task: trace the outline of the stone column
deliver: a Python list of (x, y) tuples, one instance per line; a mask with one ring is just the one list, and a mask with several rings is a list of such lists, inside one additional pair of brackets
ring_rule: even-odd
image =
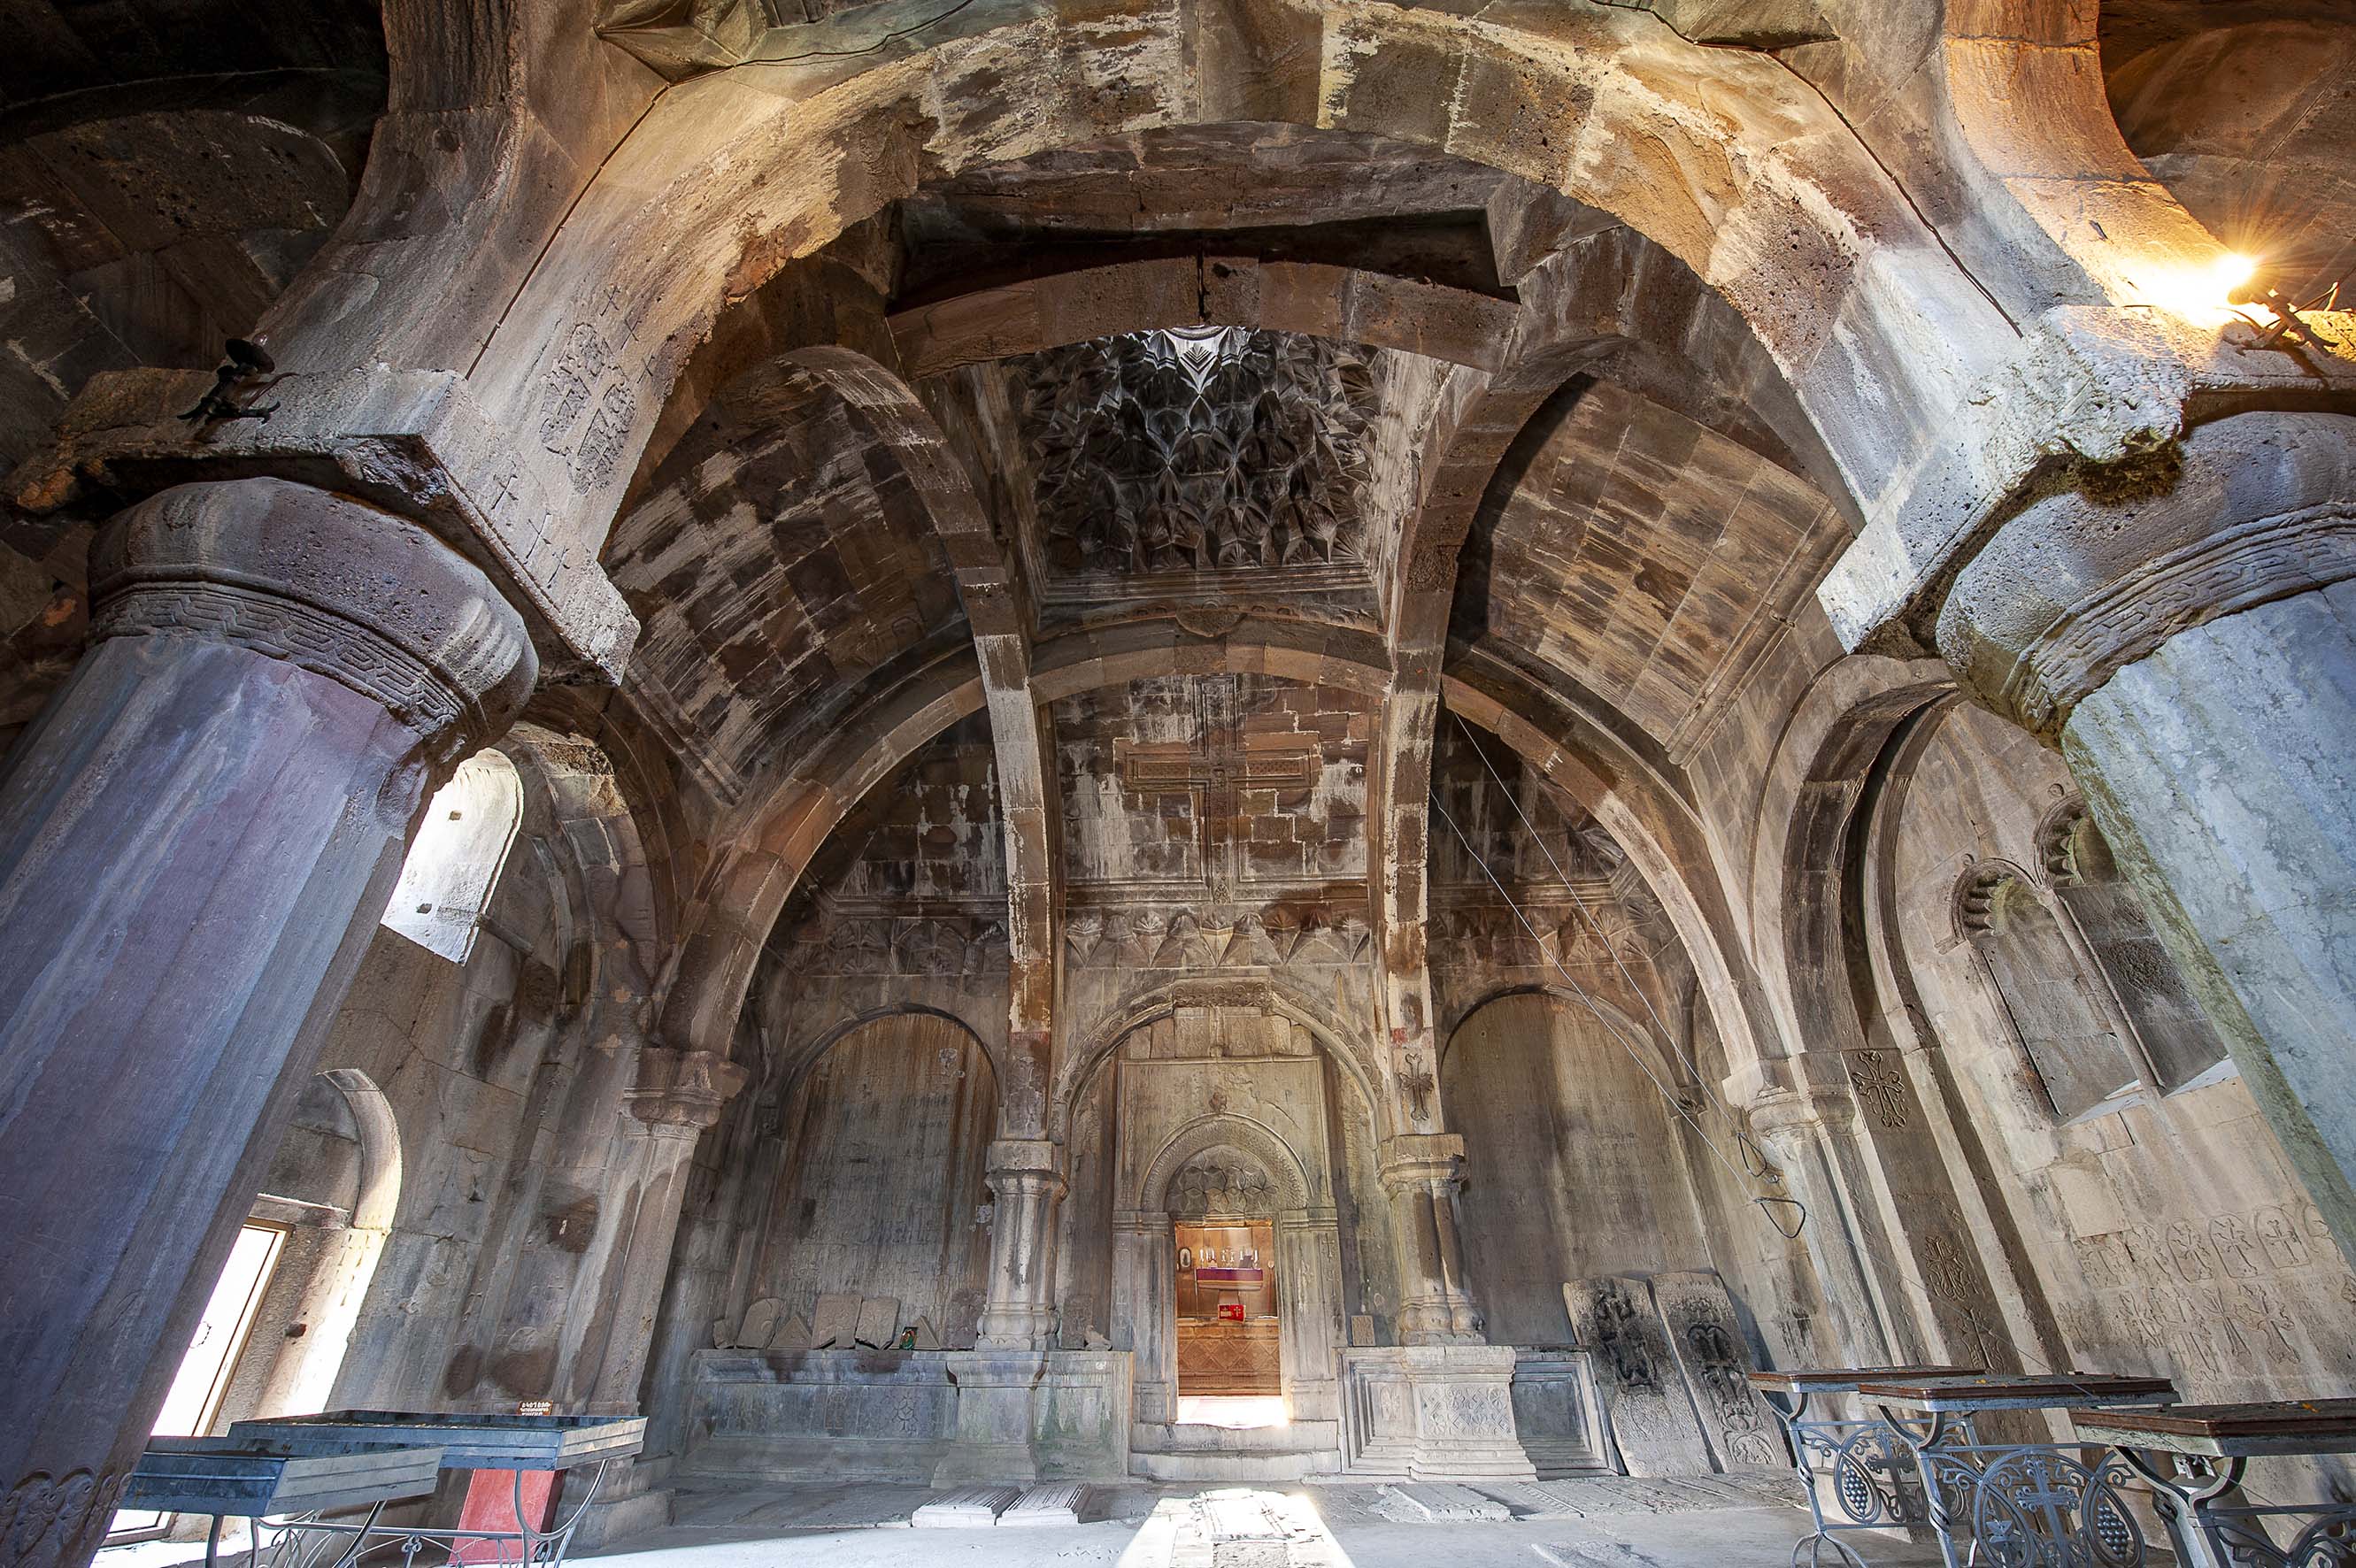
[(1482, 1317), (1465, 1286), (1455, 1200), (1461, 1189), (1464, 1146), (1461, 1135), (1413, 1134), (1393, 1136), (1381, 1144), (1377, 1175), (1390, 1198), (1396, 1251), (1401, 1275), (1398, 1322), (1402, 1344), (1484, 1343)]
[(0, 1395), (11, 1414), (0, 1441), (0, 1532), (16, 1564), (80, 1564), (96, 1549), (284, 1122), (398, 877), (405, 836), (423, 802), (462, 755), (505, 730), (538, 676), (523, 623), (478, 571), (421, 528), (362, 504), (281, 480), (253, 479), (166, 489), (109, 523), (91, 552), (93, 646), (12, 754), (0, 792)]
[[(1864, 1262), (1865, 1251), (1852, 1223), (1856, 1206), (1850, 1200), (1832, 1138), (1850, 1136), (1855, 1109), (1846, 1093), (1818, 1085), (1806, 1089), (1773, 1088), (1754, 1098), (1750, 1109), (1751, 1131), (1775, 1163), (1787, 1194), (1804, 1206), (1806, 1217), (1799, 1237), (1822, 1293), (1836, 1342), (1849, 1365), (1887, 1365), (1900, 1361)], [(1787, 1231), (1798, 1215), (1786, 1205), (1777, 1205), (1775, 1219)]]
[(747, 1080), (747, 1071), (712, 1051), (684, 1051), (649, 1045), (640, 1049), (637, 1083), (626, 1094), (621, 1151), (609, 1178), (607, 1204), (619, 1211), (598, 1295), (608, 1329), (587, 1400), (587, 1413), (635, 1415), (696, 1147), (704, 1131), (718, 1121), (727, 1103)]
[(2015, 514), (1959, 573), (1937, 620), (1939, 649), (1973, 696), (2060, 748), (2101, 828), (2225, 1039), (2244, 1078), (2344, 1250), (2356, 1253), (2356, 424), (2337, 414), (2257, 412), (2202, 424), (2180, 443), (2181, 467), (2116, 495), (2062, 492)]
[(1056, 1211), (1068, 1187), (1060, 1169), (1060, 1147), (1050, 1140), (1038, 1139), (999, 1139), (989, 1146), (985, 1183), (993, 1195), (990, 1288), (980, 1323), (978, 1348), (984, 1349), (1045, 1349), (1051, 1348), (1057, 1320), (1053, 1294)]
[(1344, 1320), (1337, 1211), (1328, 1204), (1280, 1211), (1273, 1224), (1278, 1285), (1282, 1302), (1280, 1328), (1289, 1413), (1295, 1422), (1335, 1420), (1339, 1415), (1337, 1357), (1347, 1332)]
[(1119, 1210), (1114, 1216), (1114, 1303), (1110, 1328), (1115, 1347), (1131, 1350), (1135, 1421), (1144, 1424), (1170, 1424), (1176, 1416), (1174, 1329), (1174, 1223), (1168, 1214)]

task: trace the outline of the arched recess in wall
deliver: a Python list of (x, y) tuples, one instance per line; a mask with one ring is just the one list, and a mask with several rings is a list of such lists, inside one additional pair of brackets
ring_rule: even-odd
[(2064, 798), (2040, 825), (2037, 837), (2040, 868), (2065, 921), (2075, 929), (2086, 957), (2127, 1023), (2150, 1084), (2163, 1094), (2207, 1086), (2234, 1075), (2236, 1069), (2214, 1027), (2151, 925), (2147, 905), (2120, 871), (2081, 796)]
[(1473, 1152), (1461, 1204), (1467, 1276), (1493, 1343), (1559, 1344), (1572, 1342), (1564, 1284), (1601, 1275), (1708, 1268), (1714, 1263), (1677, 1120), (1646, 1068), (1676, 1087), (1660, 1062), (1641, 1063), (1627, 1042), (1646, 1038), (1624, 1015), (1606, 1019), (1587, 1005), (1547, 990), (1526, 989), (1502, 994), (1476, 1007), (1452, 1032), (1441, 1055), (1440, 1080), (1451, 1123)]
[(776, 1164), (773, 1195), (757, 1222), (748, 1301), (778, 1301), (781, 1319), (797, 1315), (814, 1327), (824, 1296), (891, 1297), (898, 1302), (898, 1325), (927, 1321), (950, 1349), (970, 1349), (986, 1289), (990, 1246), (986, 1156), (998, 1125), (996, 1076), (978, 1037), (961, 1022), (933, 1010), (903, 1010), (871, 1018), (841, 1032), (811, 1062), (787, 1095), (779, 1134), (762, 1149)]
[(1969, 943), (2010, 1027), (2015, 1040), (2041, 1083), (2055, 1118), (2067, 1125), (2123, 1109), (2141, 1087), (2140, 1063), (2108, 1008), (2094, 991), (2101, 982), (2086, 973), (2061, 921), (2028, 873), (2007, 861), (1987, 861), (1966, 869), (1957, 887), (1954, 907), (1958, 933)]
[(487, 749), (467, 759), (429, 803), (382, 918), (383, 925), (455, 964), (465, 964), (472, 954), (483, 914), (515, 842), (521, 818), (522, 785), (513, 763), (497, 750)]
[(258, 1398), (254, 1413), (261, 1417), (314, 1413), (328, 1409), (364, 1301), (394, 1221), (403, 1179), (403, 1158), (400, 1128), (391, 1101), (369, 1075), (355, 1068), (336, 1068), (318, 1074), (342, 1095), (354, 1126), (359, 1156), (356, 1192), (347, 1226), (337, 1233), (305, 1285), (282, 1349)]

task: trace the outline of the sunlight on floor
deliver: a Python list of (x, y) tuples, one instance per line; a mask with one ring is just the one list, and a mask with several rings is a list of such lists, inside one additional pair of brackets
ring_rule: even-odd
[(1232, 1429), (1254, 1429), (1288, 1425), (1289, 1420), (1282, 1396), (1257, 1397), (1182, 1397), (1178, 1402), (1177, 1424), (1208, 1425)]

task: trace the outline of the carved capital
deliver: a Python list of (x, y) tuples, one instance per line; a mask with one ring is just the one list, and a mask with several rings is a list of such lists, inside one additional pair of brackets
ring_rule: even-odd
[(118, 515), (99, 536), (90, 557), (94, 637), (183, 637), (230, 644), (324, 676), (377, 702), (422, 737), (435, 761), (451, 761), (504, 732), (531, 691), (539, 667), (521, 618), (475, 567), (421, 527), (369, 506), (286, 480), (257, 478), (227, 483), (182, 485), (161, 492)]
[(1378, 1157), (1378, 1177), (1387, 1188), (1396, 1192), (1419, 1185), (1434, 1189), (1462, 1180), (1465, 1147), (1462, 1136), (1452, 1134), (1412, 1134), (1395, 1136), (1381, 1142)]
[(728, 1101), (744, 1087), (749, 1076), (745, 1069), (712, 1051), (683, 1051), (648, 1045), (640, 1050), (637, 1084), (625, 1095), (626, 1109), (631, 1117), (652, 1127), (672, 1126), (702, 1129), (716, 1124)]
[(2147, 657), (2179, 633), (2237, 612), (2356, 576), (2356, 418), (2322, 413), (2252, 413), (2201, 425), (2182, 440), (2180, 473), (2147, 492), (2108, 500), (2076, 492), (2049, 496), (2011, 517), (1958, 575), (1937, 620), (1938, 647), (1964, 685), (1988, 707), (2049, 741), (2058, 738), (2075, 706), (2123, 667)]

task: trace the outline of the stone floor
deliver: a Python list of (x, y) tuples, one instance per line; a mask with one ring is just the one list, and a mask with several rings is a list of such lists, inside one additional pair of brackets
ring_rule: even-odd
[[(1796, 1502), (1774, 1503), (1772, 1487), (1749, 1491), (1714, 1477), (1695, 1482), (1597, 1479), (1478, 1488), (1320, 1486), (1265, 1489), (1126, 1486), (1097, 1489), (1081, 1524), (1051, 1529), (913, 1530), (908, 1519), (932, 1495), (917, 1486), (847, 1485), (681, 1493), (671, 1527), (617, 1543), (594, 1560), (615, 1568), (745, 1568), (785, 1561), (818, 1568), (954, 1564), (960, 1568), (1225, 1568), (1231, 1561), (1263, 1568), (1784, 1568), (1809, 1522)], [(1859, 1543), (1872, 1568), (1915, 1568), (1938, 1562), (1935, 1551), (1872, 1540)]]

